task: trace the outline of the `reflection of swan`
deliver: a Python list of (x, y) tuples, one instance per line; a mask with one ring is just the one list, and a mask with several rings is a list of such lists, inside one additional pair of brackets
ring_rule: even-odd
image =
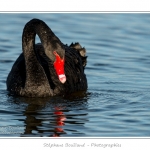
[(57, 126), (54, 131), (55, 131), (53, 135), (55, 137), (59, 136), (60, 132), (61, 134), (64, 133), (65, 133), (62, 127), (63, 126), (65, 125), (64, 121), (67, 119), (62, 110), (61, 112), (61, 109), (63, 108), (57, 107), (54, 109), (57, 110), (53, 113), (55, 114), (57, 118), (56, 119), (56, 126)]
[[(60, 107), (58, 111), (58, 107), (54, 109), (54, 112), (47, 112), (48, 115), (43, 115), (41, 111), (40, 113), (40, 106), (41, 105), (33, 103), (35, 104), (29, 104), (25, 112), (25, 116), (26, 116), (25, 122), (26, 126), (25, 127), (25, 132), (21, 135), (23, 136), (30, 135), (30, 136), (38, 133), (38, 135), (44, 136), (46, 133), (48, 137), (49, 136), (57, 137), (63, 134), (67, 134), (64, 131), (63, 126), (65, 125), (64, 121), (66, 120), (66, 116), (65, 115), (61, 109)], [(44, 123), (45, 120), (47, 123)], [(47, 101), (44, 99), (45, 100), (44, 103)], [(51, 123), (48, 123), (49, 121)], [(42, 102), (41, 104), (43, 104)], [(41, 117), (42, 115), (42, 119)]]
[[(87, 103), (88, 98), (86, 95), (83, 97), (78, 99), (72, 100), (74, 99), (63, 99), (57, 96), (58, 97), (34, 98), (18, 97), (16, 98), (12, 97), (8, 97), (9, 100), (14, 103), (13, 108), (17, 108), (14, 110), (18, 113), (17, 114), (13, 114), (12, 118), (16, 118), (14, 119), (20, 122), (18, 124), (21, 128), (25, 128), (24, 129), (23, 133), (19, 135), (23, 137), (36, 136), (42, 137), (48, 136), (52, 137), (53, 136), (79, 136), (83, 135), (83, 137), (86, 133), (86, 128), (85, 124), (87, 123), (89, 119)], [(23, 124), (22, 126), (20, 125)]]
[[(63, 44), (55, 35), (51, 30), (43, 21), (37, 19), (33, 19), (27, 23), (24, 28), (23, 33), (22, 40), (23, 52), (18, 58), (14, 64), (8, 76), (7, 81), (7, 89), (10, 93), (14, 95), (18, 95), (30, 97), (42, 97), (58, 95), (63, 95), (66, 93), (70, 93), (78, 91), (87, 90), (87, 82), (86, 77), (84, 73), (84, 69), (86, 62), (85, 49), (81, 47), (78, 43), (68, 46)], [(35, 45), (35, 37), (36, 33), (40, 39), (42, 44)]]

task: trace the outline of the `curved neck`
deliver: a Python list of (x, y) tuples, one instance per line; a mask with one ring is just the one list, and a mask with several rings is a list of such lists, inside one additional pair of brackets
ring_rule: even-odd
[[(36, 34), (38, 35), (44, 48), (45, 54), (47, 50), (48, 51), (53, 54), (53, 50), (59, 46), (60, 46), (61, 48), (62, 44), (60, 41), (51, 30), (43, 21), (37, 19), (33, 19), (27, 23), (24, 28), (22, 38), (22, 46), (25, 59), (26, 69), (26, 80), (25, 87), (36, 87), (37, 83), (39, 84), (37, 85), (46, 87), (47, 86), (49, 87), (47, 78), (43, 68), (42, 67), (38, 61), (36, 56), (35, 49), (35, 38)], [(50, 55), (50, 59), (54, 60), (53, 55)], [(38, 83), (39, 82), (40, 80), (40, 83)], [(42, 85), (39, 85), (40, 84)]]
[[(22, 38), (23, 50), (24, 54), (28, 57), (29, 55), (34, 54), (35, 57), (34, 47), (35, 43), (35, 38), (36, 34), (38, 35), (44, 48), (45, 52), (45, 53), (50, 52), (53, 54), (53, 51), (59, 47), (62, 47), (62, 43), (61, 42), (48, 26), (42, 21), (38, 19), (33, 19), (27, 23), (24, 28)], [(54, 60), (53, 59), (52, 56), (50, 59)]]

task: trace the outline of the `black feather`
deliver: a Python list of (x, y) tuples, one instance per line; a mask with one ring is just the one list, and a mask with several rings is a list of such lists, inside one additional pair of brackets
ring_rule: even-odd
[[(84, 73), (84, 69), (86, 65), (87, 61), (86, 50), (78, 43), (73, 44), (73, 42), (70, 46), (62, 44), (59, 39), (43, 21), (37, 19), (33, 19), (26, 24), (23, 33), (23, 51), (18, 58), (14, 64), (7, 78), (7, 90), (13, 95), (25, 96), (30, 97), (42, 97), (58, 95), (63, 95), (68, 94), (74, 92), (85, 90), (87, 89), (87, 81), (86, 76)], [(55, 70), (53, 65), (55, 57), (51, 55), (53, 50), (57, 51), (61, 57), (65, 56), (65, 73), (67, 80), (63, 85), (58, 78)], [(41, 40), (42, 44), (34, 44), (35, 40), (35, 35), (38, 34)], [(47, 50), (47, 54), (45, 53)]]

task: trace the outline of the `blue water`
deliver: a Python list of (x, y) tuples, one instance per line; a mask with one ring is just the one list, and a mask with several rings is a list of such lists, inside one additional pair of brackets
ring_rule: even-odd
[[(103, 13), (95, 14), (54, 13), (32, 14), (28, 13), (24, 14), (18, 13), (9, 14), (1, 13), (0, 16), (1, 23), (0, 28), (0, 137), (27, 137), (31, 136), (44, 137), (52, 136), (69, 137), (136, 137), (150, 137), (150, 50), (150, 14), (120, 14)], [(63, 98), (61, 97), (43, 98), (43, 99), (38, 98), (34, 99), (27, 98), (11, 97), (7, 95), (6, 86), (6, 78), (14, 62), (22, 51), (21, 44), (22, 31), (25, 24), (32, 18), (39, 18), (46, 22), (53, 31), (60, 39), (64, 43), (69, 44), (73, 42), (78, 42), (87, 49), (88, 62), (85, 71), (88, 82), (88, 88), (87, 92), (80, 95), (74, 95)], [(38, 37), (36, 42), (39, 42)]]

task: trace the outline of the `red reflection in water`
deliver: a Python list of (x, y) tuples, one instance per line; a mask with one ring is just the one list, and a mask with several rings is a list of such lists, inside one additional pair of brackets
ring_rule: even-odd
[(59, 137), (60, 132), (63, 133), (64, 131), (62, 127), (63, 126), (65, 125), (64, 121), (66, 120), (66, 117), (63, 112), (62, 113), (60, 106), (59, 108), (57, 107), (54, 109), (57, 110), (53, 113), (56, 115), (56, 126), (60, 126), (55, 128), (55, 134), (54, 132), (53, 137)]

